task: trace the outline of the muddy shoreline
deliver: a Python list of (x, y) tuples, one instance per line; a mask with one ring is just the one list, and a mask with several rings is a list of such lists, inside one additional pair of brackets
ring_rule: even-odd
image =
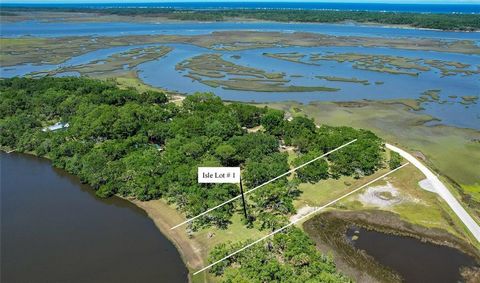
[[(462, 240), (440, 229), (432, 229), (414, 225), (399, 219), (397, 215), (393, 213), (384, 211), (330, 211), (321, 214), (307, 221), (303, 224), (303, 228), (312, 239), (316, 242), (317, 246), (322, 252), (333, 256), (337, 265), (342, 272), (360, 282), (401, 282), (401, 276), (393, 270), (382, 265), (371, 256), (363, 251), (356, 248), (349, 242), (346, 236), (347, 229), (353, 227), (358, 227), (383, 233), (393, 235), (415, 238), (421, 241), (443, 246), (447, 246), (458, 250), (465, 254), (474, 258), (477, 264), (480, 264), (480, 252)], [(479, 269), (468, 269), (462, 271), (462, 275), (466, 278), (467, 282), (474, 282), (479, 275)]]

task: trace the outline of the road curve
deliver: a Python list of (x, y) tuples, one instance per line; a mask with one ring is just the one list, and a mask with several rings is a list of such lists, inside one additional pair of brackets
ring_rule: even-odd
[(456, 198), (452, 194), (448, 189), (439, 179), (434, 173), (409, 153), (397, 147), (387, 143), (386, 146), (389, 149), (398, 153), (412, 164), (418, 168), (426, 177), (430, 183), (433, 189), (451, 208), (474, 236), (479, 243), (480, 241), (480, 227), (475, 221), (462, 206)]

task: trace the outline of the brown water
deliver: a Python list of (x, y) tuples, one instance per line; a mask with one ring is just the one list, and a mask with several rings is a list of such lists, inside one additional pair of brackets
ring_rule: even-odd
[(78, 179), (60, 170), (53, 169), (47, 160), (25, 155), (0, 153), (1, 191), (1, 282), (176, 282), (187, 282), (187, 270), (176, 248), (156, 228), (144, 211), (124, 200), (114, 197), (105, 200), (97, 198), (89, 187), (79, 183)]
[(347, 231), (347, 236), (351, 239), (355, 231), (359, 231), (358, 235), (358, 239), (352, 242), (354, 246), (365, 251), (383, 265), (391, 268), (396, 271), (401, 275), (405, 282), (434, 283), (453, 283), (463, 281), (460, 272), (460, 268), (466, 266), (472, 267), (476, 265), (475, 259), (453, 248), (426, 243), (414, 238), (391, 235), (359, 228), (352, 228)]

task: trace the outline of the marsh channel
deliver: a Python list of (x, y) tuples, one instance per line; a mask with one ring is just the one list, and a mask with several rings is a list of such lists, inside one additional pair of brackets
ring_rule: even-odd
[[(319, 46), (315, 47), (295, 46), (262, 46), (262, 35), (258, 35), (257, 42), (237, 43), (234, 50), (220, 42), (207, 48), (176, 39), (174, 43), (142, 44), (133, 41), (126, 46), (117, 46), (86, 52), (58, 64), (27, 63), (13, 66), (0, 66), (1, 77), (21, 76), (39, 72), (56, 70), (55, 75), (61, 76), (82, 74), (68, 69), (94, 62), (100, 66), (101, 61), (116, 54), (135, 49), (163, 45), (169, 46), (172, 50), (162, 57), (136, 65), (132, 69), (145, 84), (185, 94), (201, 91), (212, 92), (226, 100), (253, 102), (297, 101), (303, 103), (315, 101), (346, 101), (411, 99), (421, 101), (421, 108), (416, 111), (436, 117), (431, 123), (467, 128), (480, 129), (480, 108), (478, 102), (480, 90), (480, 56), (476, 54), (432, 51), (414, 47), (407, 49), (371, 45), (367, 46)], [(103, 37), (150, 35), (187, 36), (207, 36), (217, 32), (266, 32), (322, 34), (328, 36), (358, 37), (383, 40), (401, 39), (407, 42), (414, 39), (439, 40), (445, 43), (471, 41), (477, 46), (480, 42), (477, 33), (439, 31), (341, 24), (233, 23), (126, 23), (16, 22), (2, 24), (1, 37), (6, 38), (49, 38), (86, 37), (92, 40)], [(255, 73), (219, 70), (213, 78), (178, 67), (187, 61), (206, 54), (216, 54), (222, 60), (239, 68), (248, 68)], [(275, 80), (259, 77), (257, 71), (275, 75)], [(203, 62), (210, 65), (216, 62)]]

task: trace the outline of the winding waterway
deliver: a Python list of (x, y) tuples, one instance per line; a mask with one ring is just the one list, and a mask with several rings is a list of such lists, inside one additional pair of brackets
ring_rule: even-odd
[[(133, 69), (141, 80), (150, 85), (187, 94), (199, 91), (209, 91), (227, 100), (253, 102), (295, 101), (306, 103), (314, 101), (343, 101), (376, 100), (418, 99), (426, 90), (439, 89), (437, 101), (423, 101), (421, 112), (439, 120), (434, 123), (467, 128), (480, 129), (480, 107), (478, 103), (464, 103), (461, 96), (478, 97), (480, 93), (480, 74), (467, 75), (461, 74), (444, 76), (437, 68), (421, 72), (416, 76), (374, 71), (355, 68), (354, 62), (341, 62), (325, 60), (311, 64), (287, 61), (268, 57), (263, 53), (280, 53), (297, 52), (301, 54), (357, 54), (399, 56), (414, 59), (448, 61), (459, 62), (470, 65), (472, 70), (480, 68), (480, 56), (455, 53), (399, 49), (383, 47), (304, 47), (280, 46), (272, 48), (255, 48), (238, 51), (215, 50), (187, 44), (168, 44), (173, 50), (164, 57), (141, 64)], [(191, 35), (208, 34), (219, 31), (274, 31), (287, 33), (296, 32), (318, 33), (339, 36), (357, 36), (387, 38), (429, 38), (446, 40), (473, 40), (476, 44), (480, 43), (478, 33), (454, 32), (343, 24), (270, 23), (266, 22), (244, 23), (225, 22), (219, 23), (131, 23), (121, 22), (105, 23), (39, 22), (25, 21), (13, 23), (4, 23), (0, 32), (2, 37), (20, 37), (25, 36), (44, 37), (89, 36), (93, 38), (100, 36), (121, 36), (147, 34)], [(266, 71), (283, 73), (289, 85), (313, 87), (320, 86), (340, 89), (334, 92), (315, 91), (303, 92), (265, 92), (229, 89), (209, 86), (186, 76), (189, 71), (179, 71), (175, 67), (185, 60), (207, 53), (221, 54), (223, 59), (239, 65)], [(148, 47), (156, 44), (139, 45), (121, 46), (92, 51), (72, 58), (58, 65), (38, 64), (24, 64), (13, 66), (0, 66), (0, 77), (22, 76), (36, 72), (78, 66), (138, 47)], [(355, 78), (369, 82), (365, 84), (319, 79), (319, 76), (337, 76), (345, 78)], [(67, 72), (58, 75), (79, 75), (77, 72)]]
[(114, 197), (107, 199), (98, 199), (90, 187), (80, 184), (78, 179), (60, 170), (53, 168), (48, 160), (21, 154), (10, 154), (0, 153), (1, 177), (1, 282), (187, 282), (188, 272), (175, 246), (161, 234), (143, 211), (127, 201)]

